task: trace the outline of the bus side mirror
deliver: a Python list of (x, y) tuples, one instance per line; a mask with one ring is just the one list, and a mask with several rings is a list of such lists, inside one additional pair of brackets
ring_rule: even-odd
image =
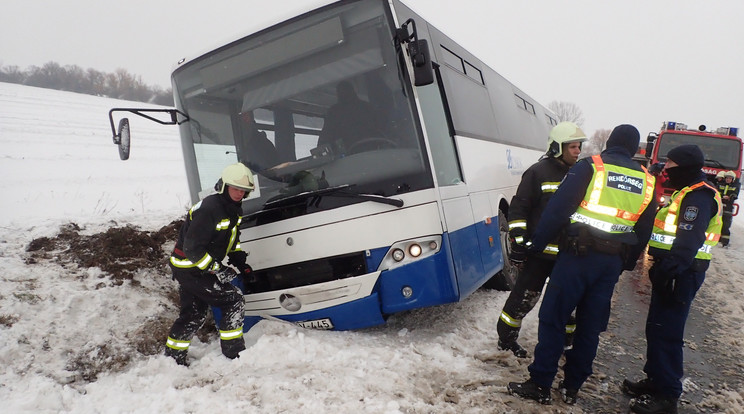
[(426, 38), (409, 43), (409, 51), (412, 58), (414, 69), (414, 82), (415, 86), (423, 86), (428, 85), (434, 82), (434, 75), (432, 62), (430, 56), (430, 52)]
[(114, 138), (114, 143), (118, 145), (119, 151), (119, 155), (121, 160), (128, 160), (130, 153), (130, 127), (128, 118), (122, 118), (119, 123), (117, 135)]

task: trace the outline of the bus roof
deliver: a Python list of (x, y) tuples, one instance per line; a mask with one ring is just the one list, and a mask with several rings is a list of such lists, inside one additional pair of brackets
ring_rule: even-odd
[(236, 30), (236, 34), (220, 41), (216, 40), (211, 47), (196, 52), (189, 57), (185, 57), (174, 63), (171, 69), (171, 74), (179, 68), (183, 64), (198, 58), (216, 49), (255, 33), (321, 7), (337, 2), (338, 0), (303, 0), (300, 2), (288, 5), (282, 4), (282, 7), (273, 7), (270, 12), (259, 15), (254, 15), (247, 18), (245, 26)]

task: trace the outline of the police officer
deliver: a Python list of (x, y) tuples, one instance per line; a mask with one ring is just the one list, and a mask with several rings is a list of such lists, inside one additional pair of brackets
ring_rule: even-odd
[[(533, 236), (538, 221), (550, 198), (555, 192), (569, 168), (575, 164), (581, 151), (581, 143), (587, 140), (585, 133), (574, 122), (561, 122), (550, 131), (547, 152), (523, 173), (521, 181), (509, 208), (509, 231), (511, 242), (510, 260), (520, 270), (516, 283), (506, 301), (497, 324), (498, 344), (499, 349), (512, 351), (518, 358), (525, 358), (528, 352), (517, 342), (522, 320), (534, 307), (538, 301), (546, 280), (552, 269), (558, 253), (557, 239), (550, 242), (541, 253), (528, 254), (526, 244)], [(567, 338), (571, 336), (575, 327), (575, 322), (571, 319), (566, 327)]]
[(740, 187), (740, 182), (737, 180), (735, 171), (729, 170), (729, 171), (718, 173), (722, 176), (720, 180), (717, 180), (717, 186), (718, 190), (721, 195), (723, 204), (723, 226), (721, 232), (720, 244), (724, 246), (728, 246), (730, 239), (730, 227), (732, 222), (734, 201), (738, 198)]
[(710, 262), (712, 248), (719, 240), (722, 223), (722, 200), (714, 185), (708, 182), (703, 171), (704, 155), (697, 145), (681, 145), (670, 150), (667, 155), (666, 171), (669, 183), (676, 191), (672, 194), (670, 204), (660, 209), (657, 214), (649, 246), (649, 253), (655, 261), (649, 271), (649, 277), (652, 283), (651, 299), (646, 323), (647, 361), (643, 369), (648, 378), (635, 382), (626, 379), (621, 387), (626, 394), (637, 397), (631, 401), (630, 409), (637, 413), (676, 413), (678, 400), (682, 392), (683, 360), (683, 341), (684, 329), (692, 301), (703, 282)]
[(574, 405), (579, 389), (592, 372), (592, 365), (598, 347), (599, 335), (607, 326), (614, 287), (622, 271), (632, 269), (650, 237), (656, 206), (654, 198), (654, 177), (632, 159), (638, 147), (640, 136), (635, 126), (623, 124), (614, 128), (602, 153), (582, 160), (570, 169), (563, 182), (550, 200), (537, 226), (530, 251), (541, 251), (563, 230), (560, 252), (550, 277), (539, 313), (538, 342), (535, 348), (533, 363), (528, 367), (531, 376), (525, 383), (511, 382), (506, 386), (510, 393), (546, 404), (551, 402), (551, 387), (558, 370), (558, 362), (564, 350), (565, 326), (572, 311), (576, 309), (576, 326), (572, 349), (565, 352), (564, 379), (560, 382), (559, 389), (564, 402)]
[(243, 327), (244, 312), (243, 295), (239, 289), (230, 283), (238, 274), (234, 269), (221, 263), (227, 255), (230, 263), (244, 273), (250, 272), (250, 267), (246, 263), (246, 253), (241, 250), (239, 243), (242, 201), (254, 188), (253, 173), (240, 162), (226, 167), (215, 187), (217, 193), (204, 198), (190, 209), (180, 230), (178, 238), (169, 263), (175, 280), (179, 282), (180, 312), (170, 331), (166, 344), (165, 355), (174, 358), (179, 365), (188, 365), (186, 358), (191, 339), (206, 319), (209, 305), (218, 308), (221, 314), (219, 329), (222, 353), (230, 359), (237, 358), (240, 351), (244, 350)]

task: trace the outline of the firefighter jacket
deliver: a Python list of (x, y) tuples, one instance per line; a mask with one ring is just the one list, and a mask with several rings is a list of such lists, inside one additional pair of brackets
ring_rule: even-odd
[(728, 210), (733, 209), (733, 203), (738, 197), (740, 189), (740, 184), (739, 180), (735, 180), (731, 183), (727, 184), (725, 180), (717, 183), (717, 188), (722, 198), (724, 195), (729, 197), (727, 201), (724, 201), (724, 207)]
[(239, 237), (240, 233), (239, 228), (242, 210), (240, 202), (233, 202), (225, 190), (222, 194), (214, 194), (205, 198), (193, 206), (189, 211), (181, 228), (170, 262), (175, 268), (197, 268), (204, 271), (215, 271), (220, 269), (222, 260), (228, 255), (240, 251)]
[(677, 257), (681, 262), (681, 268), (685, 269), (692, 264), (693, 259), (710, 260), (713, 246), (717, 244), (720, 237), (722, 225), (722, 203), (720, 195), (712, 184), (704, 180), (701, 172), (701, 176), (697, 182), (673, 193), (669, 204), (658, 211), (649, 245), (649, 253), (655, 256), (667, 256), (671, 254)]
[[(554, 194), (563, 178), (569, 170), (569, 166), (558, 158), (548, 157), (543, 157), (524, 172), (516, 193), (511, 201), (508, 214), (509, 220), (509, 235), (517, 245), (524, 246), (533, 237), (535, 228), (550, 198)], [(543, 258), (555, 260), (558, 252), (558, 240), (551, 240), (539, 255)]]
[(614, 146), (606, 149), (600, 156), (582, 159), (570, 169), (559, 189), (550, 200), (536, 230), (532, 250), (543, 248), (551, 240), (563, 230), (567, 236), (573, 236), (581, 232), (588, 233), (592, 239), (626, 247), (626, 260), (633, 265), (643, 250), (650, 236), (657, 204), (654, 198), (654, 178), (647, 171), (631, 158), (632, 154), (624, 147)]

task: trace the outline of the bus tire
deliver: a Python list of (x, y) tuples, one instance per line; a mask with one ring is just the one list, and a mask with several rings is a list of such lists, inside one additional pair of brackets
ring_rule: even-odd
[(502, 270), (498, 272), (483, 285), (484, 288), (502, 291), (510, 291), (515, 284), (518, 273), (518, 269), (510, 263), (509, 256), (511, 250), (508, 232), (508, 223), (503, 212), (500, 211), (498, 216), (499, 224), (500, 241), (501, 245), (503, 262), (504, 262)]

